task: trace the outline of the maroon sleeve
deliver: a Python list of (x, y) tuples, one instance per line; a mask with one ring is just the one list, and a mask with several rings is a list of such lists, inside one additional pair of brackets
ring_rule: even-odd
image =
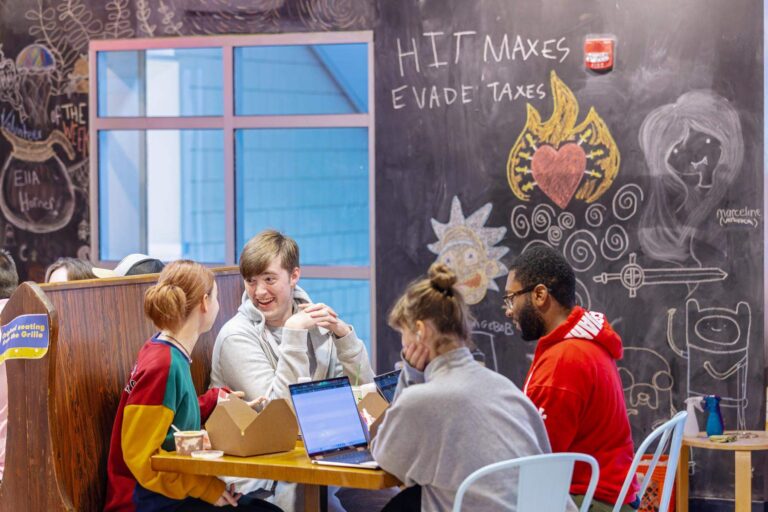
[[(201, 422), (204, 423), (213, 411), (217, 403), (218, 395), (221, 388), (211, 388), (205, 393), (199, 396), (198, 399), (201, 416)], [(225, 387), (224, 389), (229, 392)]]

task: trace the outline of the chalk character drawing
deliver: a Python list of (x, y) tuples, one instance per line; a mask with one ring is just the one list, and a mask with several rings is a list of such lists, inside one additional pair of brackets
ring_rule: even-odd
[(744, 152), (744, 145), (740, 120), (736, 111), (726, 99), (709, 90), (697, 90), (682, 94), (675, 103), (661, 106), (647, 116), (640, 127), (639, 142), (647, 163), (650, 176), (648, 207), (644, 210), (639, 231), (639, 240), (645, 254), (654, 259), (690, 266), (702, 266), (694, 251), (693, 244), (700, 226), (718, 204), (741, 169)]
[(701, 308), (697, 299), (689, 299), (686, 303), (685, 328), (685, 348), (679, 347), (674, 338), (674, 319), (676, 312), (675, 308), (668, 310), (668, 328), (667, 339), (669, 345), (677, 355), (687, 359), (687, 383), (689, 396), (700, 396), (714, 394), (722, 396), (721, 407), (735, 409), (737, 417), (737, 429), (746, 430), (746, 424), (748, 356), (751, 322), (751, 307), (744, 301), (738, 303), (735, 309), (717, 307)]
[(458, 279), (457, 286), (468, 304), (477, 304), (485, 297), (488, 289), (498, 291), (498, 286), (494, 280), (507, 274), (508, 269), (499, 259), (509, 251), (508, 247), (494, 246), (502, 240), (506, 232), (506, 227), (493, 228), (484, 226), (492, 210), (492, 204), (488, 203), (472, 214), (465, 218), (459, 198), (454, 196), (451, 205), (450, 217), (447, 223), (441, 223), (432, 217), (431, 223), (438, 241), (427, 246), (429, 250), (438, 256), (437, 260), (446, 264), (456, 272)]
[(513, 194), (519, 199), (526, 202), (531, 200), (531, 193), (536, 187), (561, 209), (565, 209), (574, 197), (587, 203), (591, 203), (600, 198), (611, 185), (619, 172), (620, 162), (620, 152), (606, 124), (592, 106), (583, 121), (577, 125), (579, 110), (579, 105), (573, 93), (559, 78), (553, 70), (550, 78), (553, 100), (553, 113), (547, 121), (542, 122), (540, 113), (528, 103), (526, 123), (510, 152), (507, 164), (507, 179)]
[(670, 418), (675, 412), (672, 397), (674, 382), (669, 364), (657, 351), (648, 348), (638, 347), (624, 347), (624, 356), (618, 363), (619, 374), (621, 378), (627, 406), (627, 411), (630, 416), (643, 416), (652, 415), (657, 418), (653, 424), (653, 428)]

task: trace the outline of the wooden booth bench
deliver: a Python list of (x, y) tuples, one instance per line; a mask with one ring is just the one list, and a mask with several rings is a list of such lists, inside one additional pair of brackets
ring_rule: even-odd
[[(1, 325), (22, 314), (43, 313), (49, 315), (50, 341), (48, 352), (41, 360), (7, 360), (9, 403), (8, 434), (4, 477), (0, 489), (0, 511), (102, 511), (106, 489), (106, 463), (111, 432), (120, 395), (142, 345), (155, 330), (143, 312), (143, 293), (157, 278), (157, 274), (44, 285), (25, 283), (19, 286), (2, 312)], [(236, 268), (215, 269), (219, 292), (220, 313), (211, 331), (200, 338), (192, 355), (192, 377), (199, 393), (208, 387), (212, 351), (215, 335), (226, 321), (234, 315), (241, 301), (243, 282)]]

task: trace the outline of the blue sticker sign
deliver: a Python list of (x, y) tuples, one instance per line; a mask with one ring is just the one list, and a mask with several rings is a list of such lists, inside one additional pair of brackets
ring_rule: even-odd
[(18, 316), (1, 328), (0, 347), (0, 363), (9, 359), (38, 359), (43, 357), (47, 352), (49, 345), (49, 329), (48, 314), (27, 314)]

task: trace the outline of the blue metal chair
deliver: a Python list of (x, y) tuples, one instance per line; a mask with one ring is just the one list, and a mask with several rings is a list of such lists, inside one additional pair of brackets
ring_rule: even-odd
[(661, 456), (668, 446), (668, 457), (662, 495), (660, 500), (658, 512), (667, 512), (668, 509), (682, 442), (684, 426), (687, 416), (687, 412), (683, 411), (678, 413), (671, 419), (655, 429), (643, 442), (637, 450), (631, 466), (612, 512), (618, 512), (625, 499), (630, 486), (636, 475), (637, 468), (643, 456), (655, 440), (661, 436), (653, 456), (640, 486), (639, 497), (643, 496)]
[(460, 512), (464, 496), (471, 485), (481, 478), (493, 472), (519, 467), (517, 495), (517, 512), (562, 512), (566, 510), (574, 465), (578, 461), (590, 464), (592, 471), (589, 486), (580, 510), (585, 512), (589, 509), (599, 476), (599, 467), (596, 460), (589, 455), (573, 453), (556, 453), (523, 457), (491, 464), (477, 470), (465, 478), (457, 492), (452, 512)]

